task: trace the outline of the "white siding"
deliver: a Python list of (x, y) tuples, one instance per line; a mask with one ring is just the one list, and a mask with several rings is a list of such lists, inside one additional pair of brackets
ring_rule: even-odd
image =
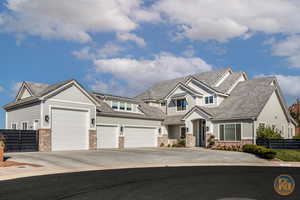
[(288, 132), (289, 122), (288, 122), (282, 106), (281, 105), (278, 97), (276, 93), (277, 92), (274, 92), (268, 101), (257, 119), (256, 126), (255, 128), (257, 129), (259, 125), (259, 123), (265, 123), (265, 124), (270, 126), (275, 125), (278, 130), (281, 131), (282, 131), (282, 127), (284, 127), (284, 132), (282, 132), (282, 136), (286, 138), (288, 137)]
[(90, 104), (94, 104), (83, 92), (74, 85), (72, 85), (72, 86), (66, 89), (61, 92), (60, 92), (54, 96), (51, 97), (51, 99), (57, 99), (66, 101), (77, 102)]
[[(29, 106), (26, 106), (16, 109), (8, 111), (7, 112), (7, 121), (6, 123), (8, 127), (5, 128), (11, 128), (11, 124), (12, 122), (17, 123), (18, 129), (22, 128), (21, 127), (21, 122), (28, 122), (28, 128), (31, 129), (33, 128), (33, 124), (35, 120), (39, 120), (40, 123), (40, 116), (41, 118), (40, 111), (40, 103), (32, 105)], [(40, 126), (39, 123), (38, 126)]]

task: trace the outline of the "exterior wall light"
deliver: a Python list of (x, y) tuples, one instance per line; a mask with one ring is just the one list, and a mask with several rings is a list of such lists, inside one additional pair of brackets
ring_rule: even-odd
[(45, 121), (48, 122), (49, 122), (50, 117), (48, 116), (50, 115), (45, 115)]
[(95, 126), (95, 118), (92, 118), (91, 121), (92, 128), (93, 127)]

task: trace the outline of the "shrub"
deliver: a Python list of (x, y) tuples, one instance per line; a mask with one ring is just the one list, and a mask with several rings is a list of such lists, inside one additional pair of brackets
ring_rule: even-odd
[(0, 148), (5, 149), (5, 139), (4, 135), (0, 133)]
[(293, 136), (293, 139), (300, 139), (300, 135), (295, 135), (297, 136)]
[(277, 130), (277, 129), (269, 127), (270, 126), (265, 127), (261, 126), (257, 129), (257, 139), (283, 139), (283, 138)]
[(177, 143), (172, 145), (172, 147), (185, 147), (186, 143), (185, 140), (179, 140)]
[(276, 151), (260, 146), (259, 146), (252, 144), (248, 144), (244, 145), (242, 149), (243, 149), (243, 152), (251, 153), (263, 158), (269, 159), (273, 159), (276, 155)]
[(206, 147), (210, 148), (214, 146), (215, 144), (215, 136), (214, 135), (210, 135), (210, 137), (208, 139), (208, 146)]

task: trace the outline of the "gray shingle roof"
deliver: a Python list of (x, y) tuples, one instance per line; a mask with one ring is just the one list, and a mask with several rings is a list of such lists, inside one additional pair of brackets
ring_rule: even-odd
[(164, 121), (163, 122), (164, 125), (183, 125), (184, 123), (184, 121), (182, 120), (185, 115), (168, 115), (170, 116), (166, 116)]
[(218, 106), (215, 110), (214, 120), (243, 119), (250, 119), (258, 116), (272, 94), (276, 88), (270, 84), (276, 79), (273, 77), (266, 77), (264, 78), (260, 78), (252, 80), (248, 80), (243, 82), (238, 83), (238, 85), (234, 88), (229, 97), (224, 100), (219, 107)]
[(244, 72), (234, 72), (228, 76), (218, 87), (213, 87), (217, 90), (223, 93), (227, 93), (228, 91), (236, 82), (243, 73)]
[(43, 96), (51, 92), (68, 83), (72, 81), (74, 81), (74, 79), (70, 79), (56, 84), (51, 85), (39, 83), (31, 82), (26, 81), (24, 82), (29, 89), (33, 96), (29, 97), (16, 101), (14, 101), (2, 107), (5, 109), (9, 109), (18, 106), (29, 104), (35, 101), (40, 100), (38, 98)]
[[(137, 99), (147, 100), (151, 99), (152, 100), (160, 100), (164, 98), (171, 90), (175, 88), (176, 85), (180, 82), (184, 83), (187, 79), (188, 80), (191, 76), (184, 76), (186, 77), (182, 77), (170, 80), (163, 81), (155, 84), (150, 88), (143, 93), (141, 94), (136, 96)], [(226, 69), (215, 70), (206, 72), (204, 72), (192, 75), (192, 78), (193, 77), (202, 82), (212, 87), (230, 68), (226, 68)]]

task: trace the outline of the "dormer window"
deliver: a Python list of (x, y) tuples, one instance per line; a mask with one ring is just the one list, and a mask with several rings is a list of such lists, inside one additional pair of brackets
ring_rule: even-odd
[(213, 104), (214, 102), (214, 96), (209, 96), (205, 97), (205, 104)]
[(187, 104), (187, 103), (186, 99), (177, 99), (176, 102), (177, 107), (177, 111), (182, 111), (186, 110)]
[(132, 104), (127, 103), (126, 110), (128, 111), (132, 111)]
[(125, 102), (120, 102), (120, 110), (125, 110)]
[(118, 111), (124, 111), (131, 112), (135, 112), (134, 109), (135, 104), (125, 102), (119, 101), (112, 101), (111, 104), (111, 108), (112, 106), (113, 110)]
[(112, 107), (114, 110), (118, 110), (118, 108), (119, 102), (115, 101), (112, 101)]

